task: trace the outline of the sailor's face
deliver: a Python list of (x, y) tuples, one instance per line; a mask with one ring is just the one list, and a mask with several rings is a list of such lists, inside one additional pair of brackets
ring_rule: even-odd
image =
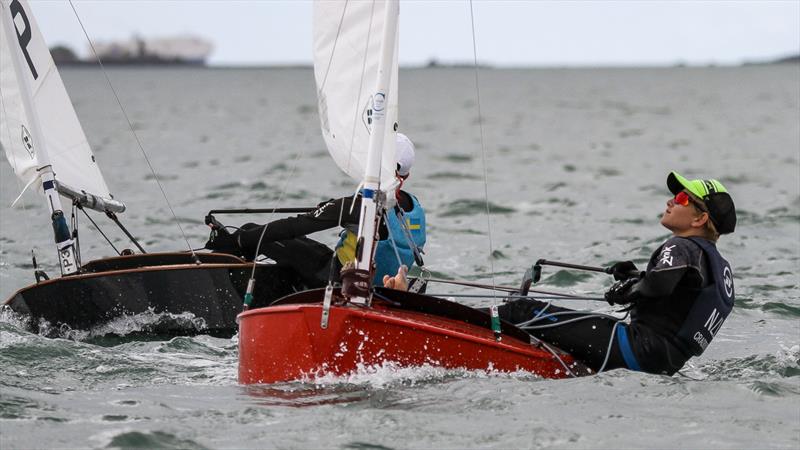
[(666, 204), (666, 209), (661, 218), (660, 223), (675, 234), (679, 234), (691, 230), (694, 224), (702, 214), (690, 203), (684, 205), (676, 203), (674, 198), (670, 198)]

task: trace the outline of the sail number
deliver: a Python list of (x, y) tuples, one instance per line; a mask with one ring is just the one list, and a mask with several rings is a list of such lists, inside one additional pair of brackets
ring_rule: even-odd
[[(20, 48), (26, 60), (34, 80), (38, 79), (38, 75), (26, 46), (30, 43), (32, 34), (29, 20), (21, 3), (17, 0), (13, 0), (10, 5), (10, 11), (15, 27)], [(17, 25), (16, 18), (18, 14), (24, 26), (24, 28), (21, 33)]]

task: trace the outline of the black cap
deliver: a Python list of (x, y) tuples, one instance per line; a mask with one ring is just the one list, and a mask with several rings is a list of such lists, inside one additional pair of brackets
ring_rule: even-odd
[(668, 175), (667, 186), (674, 195), (682, 190), (686, 190), (703, 201), (708, 210), (709, 217), (716, 229), (721, 234), (733, 233), (737, 221), (735, 207), (733, 201), (726, 188), (717, 180), (713, 179), (703, 180), (699, 179), (693, 180), (689, 180), (674, 171)]

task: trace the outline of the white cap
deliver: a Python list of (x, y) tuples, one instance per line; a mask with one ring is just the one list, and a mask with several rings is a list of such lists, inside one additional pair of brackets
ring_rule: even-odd
[(408, 137), (403, 134), (398, 132), (396, 135), (396, 147), (397, 173), (401, 176), (408, 176), (410, 169), (413, 165), (415, 160), (415, 147)]

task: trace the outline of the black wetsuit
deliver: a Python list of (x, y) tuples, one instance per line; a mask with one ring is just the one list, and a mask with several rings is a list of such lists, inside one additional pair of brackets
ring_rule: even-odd
[(625, 368), (653, 373), (674, 374), (691, 356), (677, 343), (676, 334), (686, 319), (694, 302), (702, 288), (714, 283), (704, 251), (688, 238), (672, 237), (656, 250), (651, 257), (643, 278), (631, 288), (625, 298), (632, 302), (630, 309), (630, 325), (606, 316), (601, 316), (588, 312), (580, 312), (550, 305), (544, 302), (526, 299), (508, 302), (499, 307), (500, 317), (517, 324), (529, 321), (539, 314), (538, 318), (530, 325), (536, 328), (525, 328), (529, 333), (570, 353), (597, 372), (609, 356), (604, 369)]
[[(275, 261), (291, 266), (306, 278), (310, 288), (325, 285), (330, 275), (332, 263), (334, 279), (338, 276), (340, 265), (337, 258), (333, 258), (333, 250), (321, 243), (306, 237), (307, 234), (338, 227), (354, 229), (358, 227), (361, 209), (361, 195), (357, 195), (355, 199), (351, 196), (328, 200), (319, 204), (316, 209), (308, 213), (276, 220), (265, 225), (258, 225), (250, 223), (243, 225), (237, 233), (238, 243), (246, 259), (252, 259), (260, 253)], [(399, 204), (406, 211), (413, 209), (413, 203), (409, 194), (401, 191)], [(387, 239), (388, 233), (382, 219), (378, 231), (380, 240)], [(265, 226), (266, 228), (259, 251), (255, 251)]]

